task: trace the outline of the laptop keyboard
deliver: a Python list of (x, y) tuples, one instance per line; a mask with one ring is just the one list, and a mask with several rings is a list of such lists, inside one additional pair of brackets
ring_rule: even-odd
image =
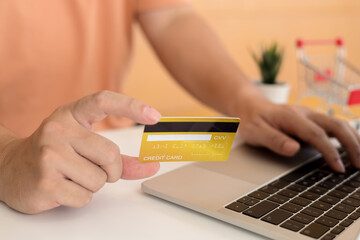
[(282, 177), (261, 188), (254, 191), (249, 194), (238, 199), (225, 207), (231, 210), (289, 230), (317, 239), (331, 240), (335, 238), (360, 217), (360, 171), (351, 166), (345, 153), (341, 152), (342, 158), (346, 167), (346, 172), (341, 174), (333, 172), (322, 159), (318, 159), (304, 165)]

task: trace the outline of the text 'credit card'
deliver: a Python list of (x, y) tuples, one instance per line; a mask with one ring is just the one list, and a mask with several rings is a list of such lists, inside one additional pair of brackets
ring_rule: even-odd
[(160, 162), (183, 161), (227, 161), (230, 151), (240, 120), (239, 118), (216, 117), (217, 118), (185, 117), (163, 117), (156, 125), (145, 125), (140, 152), (139, 161), (144, 162)]

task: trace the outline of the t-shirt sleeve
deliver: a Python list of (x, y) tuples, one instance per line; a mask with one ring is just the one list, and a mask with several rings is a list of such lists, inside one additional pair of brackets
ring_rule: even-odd
[(137, 0), (137, 6), (136, 4), (137, 11), (138, 13), (143, 12), (155, 10), (157, 9), (169, 7), (186, 3), (187, 3), (191, 0)]

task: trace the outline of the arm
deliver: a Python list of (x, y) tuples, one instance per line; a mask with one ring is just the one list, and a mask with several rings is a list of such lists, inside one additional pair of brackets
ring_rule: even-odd
[(220, 112), (230, 115), (237, 115), (238, 101), (232, 101), (234, 97), (241, 98), (249, 91), (258, 95), (262, 98), (258, 91), (235, 64), (223, 48), (217, 37), (199, 16), (194, 13), (190, 6), (181, 6), (159, 11), (141, 14), (139, 18), (141, 26), (160, 59), (177, 81), (186, 89), (201, 101), (212, 107)]
[(244, 75), (229, 56), (219, 42), (216, 36), (206, 24), (193, 10), (190, 6), (184, 4), (183, 6), (139, 14), (139, 21), (141, 26), (160, 59), (169, 71), (179, 83), (201, 101), (222, 113), (232, 116), (239, 116), (242, 120), (240, 130), (243, 140), (250, 144), (264, 146), (280, 154), (289, 156), (294, 155), (299, 149), (301, 145), (290, 136), (295, 136), (310, 143), (320, 151), (333, 169), (340, 172), (344, 171), (344, 167), (336, 150), (330, 142), (327, 133), (336, 136), (347, 150), (354, 165), (360, 168), (360, 147), (358, 134), (345, 122), (317, 113), (306, 108), (286, 105), (277, 105), (270, 103)]

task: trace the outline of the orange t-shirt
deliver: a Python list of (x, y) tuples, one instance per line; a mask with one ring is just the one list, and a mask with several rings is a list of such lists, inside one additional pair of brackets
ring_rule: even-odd
[[(185, 0), (27, 0), (0, 0), (0, 122), (21, 136), (30, 135), (48, 115), (59, 106), (95, 92), (106, 89), (119, 92), (128, 68), (132, 42), (132, 27), (138, 13), (182, 3)], [(108, 118), (97, 128), (121, 127), (121, 120), (113, 118)]]

